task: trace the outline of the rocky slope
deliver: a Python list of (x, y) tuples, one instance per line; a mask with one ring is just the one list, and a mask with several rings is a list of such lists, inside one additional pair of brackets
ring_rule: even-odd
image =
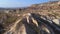
[(35, 4), (31, 6), (26, 8), (22, 8), (11, 10), (5, 10), (4, 14), (3, 12), (0, 12), (0, 34), (60, 34), (60, 1), (53, 1), (55, 2), (50, 2), (39, 4)]

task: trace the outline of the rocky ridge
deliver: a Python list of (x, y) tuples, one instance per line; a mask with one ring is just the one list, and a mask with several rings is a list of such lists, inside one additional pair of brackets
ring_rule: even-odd
[[(18, 9), (15, 10), (12, 10), (7, 13), (8, 12), (2, 13), (0, 13), (0, 34), (60, 34), (60, 1), (53, 1), (55, 2), (51, 2), (40, 4), (36, 4), (26, 8), (16, 10)], [(12, 13), (12, 11), (13, 11), (13, 12)]]

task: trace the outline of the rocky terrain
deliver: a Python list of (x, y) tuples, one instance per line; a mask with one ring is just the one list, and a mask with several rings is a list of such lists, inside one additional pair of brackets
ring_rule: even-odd
[(6, 9), (2, 10), (4, 9), (0, 10), (0, 34), (60, 34), (60, 1), (54, 1), (52, 2), (48, 2), (40, 4), (36, 4), (32, 5), (29, 7), (24, 8), (10, 9)]

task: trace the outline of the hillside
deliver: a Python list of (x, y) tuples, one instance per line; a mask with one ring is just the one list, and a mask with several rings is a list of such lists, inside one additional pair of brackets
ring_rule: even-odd
[(60, 34), (60, 1), (52, 1), (54, 2), (49, 2), (38, 4), (34, 4), (29, 7), (23, 8), (9, 9), (4, 9), (0, 10), (0, 34)]

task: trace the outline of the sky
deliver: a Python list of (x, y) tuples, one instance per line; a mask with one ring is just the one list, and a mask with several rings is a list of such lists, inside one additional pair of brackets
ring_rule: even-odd
[(33, 4), (37, 4), (47, 2), (51, 1), (49, 0), (0, 0), (0, 7), (6, 8), (10, 8), (19, 7), (25, 7), (29, 6)]

